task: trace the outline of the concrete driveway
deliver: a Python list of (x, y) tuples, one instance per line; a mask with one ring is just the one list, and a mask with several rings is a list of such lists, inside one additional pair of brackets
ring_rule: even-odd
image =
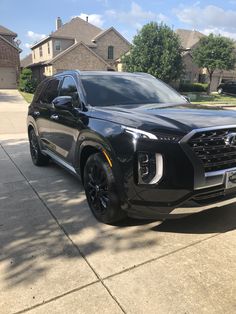
[(0, 253), (0, 313), (116, 313), (236, 313), (236, 206), (232, 205), (219, 209), (213, 209), (184, 219), (160, 222), (129, 220), (117, 227), (105, 225), (97, 222), (90, 213), (81, 184), (62, 169), (53, 164), (43, 168), (34, 167), (30, 159), (27, 137), (25, 131), (25, 122), (27, 106), (17, 91), (1, 91), (0, 96)]

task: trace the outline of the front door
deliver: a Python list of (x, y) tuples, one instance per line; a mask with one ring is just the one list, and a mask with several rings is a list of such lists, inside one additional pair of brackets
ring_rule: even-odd
[(50, 140), (50, 122), (51, 112), (53, 107), (52, 103), (53, 99), (57, 97), (59, 92), (59, 85), (60, 81), (56, 78), (52, 78), (47, 82), (45, 87), (43, 88), (35, 102), (33, 115), (35, 119), (40, 140), (41, 144), (42, 142), (43, 147), (49, 148), (51, 147)]
[(51, 116), (51, 121), (50, 125), (51, 133), (51, 140), (54, 151), (57, 155), (62, 158), (67, 162), (71, 164), (73, 162), (73, 158), (75, 146), (79, 134), (80, 124), (80, 112), (78, 108), (80, 104), (78, 90), (74, 78), (71, 76), (65, 76), (60, 89), (59, 96), (72, 96), (73, 108), (63, 109), (54, 109)]

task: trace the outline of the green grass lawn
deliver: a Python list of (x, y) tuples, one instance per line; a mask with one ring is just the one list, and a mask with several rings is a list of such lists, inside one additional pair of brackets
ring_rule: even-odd
[(34, 94), (24, 92), (20, 91), (21, 95), (23, 96), (26, 101), (26, 102), (31, 103), (33, 98)]
[(186, 95), (190, 98), (191, 102), (191, 103), (200, 104), (206, 104), (215, 105), (219, 104), (226, 105), (236, 105), (236, 98), (235, 96), (221, 95), (217, 94), (219, 93), (211, 93), (211, 95), (207, 95), (202, 93), (189, 93)]

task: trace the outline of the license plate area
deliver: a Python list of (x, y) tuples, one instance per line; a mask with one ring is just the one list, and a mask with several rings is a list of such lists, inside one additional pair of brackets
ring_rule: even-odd
[(236, 186), (236, 170), (232, 171), (226, 172), (225, 184), (225, 188), (228, 189), (235, 188)]

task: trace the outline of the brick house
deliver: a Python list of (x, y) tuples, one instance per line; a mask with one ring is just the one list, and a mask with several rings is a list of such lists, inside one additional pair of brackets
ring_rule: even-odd
[[(185, 67), (185, 74), (182, 81), (193, 83), (198, 82), (203, 82), (207, 80), (206, 69), (202, 69), (197, 66), (193, 61), (192, 55), (192, 51), (196, 48), (198, 44), (200, 39), (206, 35), (194, 30), (177, 29), (176, 32), (180, 38), (183, 51), (183, 60)], [(213, 75), (211, 87), (211, 91), (216, 91), (218, 85), (222, 82), (229, 80), (236, 80), (236, 70), (228, 71), (224, 71), (216, 70)]]
[(57, 17), (56, 24), (56, 31), (51, 33), (50, 35), (38, 42), (31, 47), (32, 51), (32, 63), (27, 65), (27, 67), (32, 69), (34, 76), (39, 80), (46, 76), (49, 76), (61, 71), (74, 69), (85, 70), (116, 70), (116, 60), (129, 50), (130, 44), (116, 29), (112, 27), (106, 30), (101, 29), (84, 20), (78, 17), (75, 17), (69, 22), (63, 25), (61, 19)]
[(0, 25), (0, 88), (17, 88), (17, 82), (19, 74), (20, 68), (20, 60), (19, 55), (21, 50), (15, 41), (17, 34), (6, 28)]

